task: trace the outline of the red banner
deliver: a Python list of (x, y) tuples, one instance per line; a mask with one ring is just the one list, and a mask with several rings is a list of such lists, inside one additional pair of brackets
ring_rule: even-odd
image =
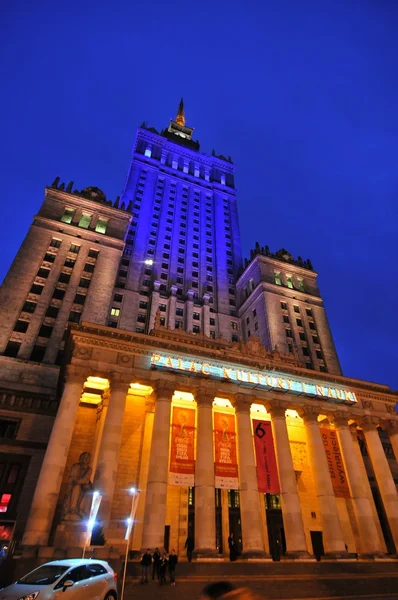
[(280, 493), (280, 488), (272, 433), (271, 422), (267, 421), (253, 420), (254, 437), (257, 465), (257, 475), (259, 492), (265, 493), (276, 494)]
[(176, 485), (194, 487), (194, 481), (195, 466), (194, 453), (195, 425), (195, 409), (174, 406), (172, 414), (172, 424), (171, 447), (170, 457), (169, 484)]
[(350, 498), (350, 493), (342, 458), (338, 442), (336, 431), (328, 428), (320, 428), (320, 430), (324, 446), (330, 475), (334, 491), (336, 497), (343, 498)]
[(215, 455), (215, 488), (238, 489), (239, 485), (236, 445), (235, 418), (233, 414), (214, 412), (214, 433)]

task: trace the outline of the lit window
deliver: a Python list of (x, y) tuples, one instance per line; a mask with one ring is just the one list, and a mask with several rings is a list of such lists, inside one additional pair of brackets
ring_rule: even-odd
[(78, 225), (79, 227), (87, 229), (89, 228), (91, 220), (91, 215), (83, 213), (80, 218)]
[(237, 330), (238, 328), (238, 326), (236, 322), (231, 322), (231, 327), (233, 330)]
[(111, 316), (119, 316), (120, 314), (120, 308), (112, 307), (111, 310)]
[(299, 290), (304, 292), (305, 290), (304, 283), (302, 279), (297, 278), (297, 286)]
[(12, 497), (12, 495), (10, 494), (2, 494), (1, 498), (0, 499), (0, 513), (4, 513), (7, 512), (8, 508), (8, 506)]
[(66, 208), (64, 211), (64, 213), (61, 218), (61, 221), (68, 224), (72, 222), (73, 217), (75, 213), (75, 210)]
[(95, 232), (102, 233), (100, 234), (105, 234), (107, 229), (108, 221), (107, 219), (99, 218), (96, 225), (95, 230)]
[(287, 287), (291, 289), (293, 289), (293, 284), (291, 276), (286, 275), (288, 276), (286, 276)]
[(275, 284), (280, 285), (282, 285), (280, 274), (280, 272), (275, 272), (274, 275), (275, 280)]

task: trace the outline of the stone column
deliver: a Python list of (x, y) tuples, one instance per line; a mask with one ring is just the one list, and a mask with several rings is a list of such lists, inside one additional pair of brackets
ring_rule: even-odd
[(369, 481), (367, 472), (358, 439), (357, 423), (352, 423), (349, 427), (353, 443), (353, 448), (357, 458), (357, 462), (361, 478), (362, 484), (366, 491), (366, 496), (368, 499), (372, 510), (373, 518), (378, 534), (378, 543), (383, 554), (387, 553), (384, 537), (381, 527), (371, 488)]
[(278, 469), (283, 520), (286, 542), (286, 553), (285, 558), (310, 558), (307, 548), (303, 521), (299, 496), (288, 434), (285, 413), (287, 407), (277, 401), (267, 405), (267, 410), (270, 414), (275, 447), (276, 458)]
[(99, 519), (105, 532), (109, 525), (112, 505), (115, 488), (118, 461), (127, 394), (131, 380), (131, 376), (113, 372), (110, 383), (111, 389), (109, 403), (104, 423), (102, 436), (100, 444), (94, 487), (102, 494), (102, 498), (99, 513)]
[(23, 539), (23, 546), (43, 545), (47, 544), (54, 516), (68, 455), (84, 381), (85, 381), (89, 373), (80, 367), (69, 365), (66, 370), (66, 378), (63, 392), (37, 483)]
[(326, 456), (317, 418), (320, 410), (309, 406), (299, 410), (305, 425), (309, 454), (316, 490), (322, 525), (323, 535), (323, 543), (326, 555), (330, 557), (346, 556), (345, 543), (339, 518), (337, 506), (329, 471)]
[(372, 510), (358, 460), (348, 423), (348, 414), (340, 411), (335, 413), (330, 417), (335, 426), (338, 440), (344, 463), (347, 478), (353, 502), (353, 506), (362, 548), (361, 554), (370, 555), (380, 555), (382, 552)]
[(393, 477), (376, 427), (378, 420), (370, 416), (366, 416), (360, 421), (365, 437), (366, 445), (376, 479), (377, 483), (396, 549), (398, 549), (398, 496)]
[(240, 506), (243, 552), (244, 557), (260, 557), (265, 558), (264, 546), (264, 542), (262, 538), (260, 525), (261, 519), (256, 466), (250, 414), (251, 398), (242, 394), (235, 395), (235, 406), (237, 423), (239, 468), (240, 492)]
[(208, 390), (201, 388), (195, 393), (197, 404), (197, 438), (195, 472), (195, 555), (201, 557), (208, 557), (217, 556), (216, 545), (216, 522), (215, 499), (215, 484), (213, 442), (212, 405), (215, 394)]
[(154, 329), (155, 325), (155, 321), (158, 309), (159, 309), (159, 304), (160, 292), (159, 294), (160, 282), (155, 280), (154, 285), (154, 289), (151, 295), (151, 307), (150, 311), (148, 331), (150, 333)]
[(385, 428), (389, 436), (390, 441), (392, 446), (396, 461), (398, 462), (398, 420), (392, 420), (392, 419), (382, 423), (384, 429)]
[(201, 330), (202, 331), (205, 337), (210, 337), (210, 312), (209, 299), (210, 297), (208, 293), (205, 293), (203, 296), (202, 321)]
[(164, 535), (166, 512), (170, 432), (170, 414), (172, 397), (174, 393), (175, 385), (161, 379), (157, 385), (153, 431), (150, 454), (146, 495), (142, 544), (142, 550), (164, 547)]
[(193, 300), (194, 292), (191, 288), (187, 293), (187, 299), (185, 305), (185, 328), (187, 332), (192, 332), (193, 324)]
[(171, 295), (169, 299), (168, 312), (168, 327), (173, 330), (175, 329), (176, 313), (176, 303), (177, 299), (176, 294), (178, 289), (176, 285), (172, 285), (170, 289), (171, 289)]

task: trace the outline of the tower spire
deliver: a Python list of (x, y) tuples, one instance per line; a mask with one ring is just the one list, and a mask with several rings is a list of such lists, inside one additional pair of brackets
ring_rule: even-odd
[(184, 103), (183, 98), (181, 98), (178, 109), (178, 111), (176, 119), (176, 123), (181, 126), (185, 126), (185, 122)]

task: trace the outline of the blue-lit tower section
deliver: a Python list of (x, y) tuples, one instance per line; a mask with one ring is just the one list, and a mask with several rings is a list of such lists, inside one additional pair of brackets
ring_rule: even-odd
[(126, 239), (126, 246), (119, 270), (113, 303), (110, 312), (109, 325), (144, 333), (152, 330), (156, 319), (170, 329), (179, 329), (210, 338), (223, 337), (228, 340), (238, 339), (239, 331), (236, 309), (235, 283), (242, 266), (241, 248), (234, 178), (235, 168), (230, 158), (215, 155), (209, 156), (200, 152), (199, 143), (192, 139), (193, 129), (185, 125), (184, 107), (181, 100), (176, 121), (171, 121), (169, 127), (160, 133), (144, 124), (138, 129), (133, 147), (131, 163), (124, 190), (122, 202), (132, 205), (133, 218)]

